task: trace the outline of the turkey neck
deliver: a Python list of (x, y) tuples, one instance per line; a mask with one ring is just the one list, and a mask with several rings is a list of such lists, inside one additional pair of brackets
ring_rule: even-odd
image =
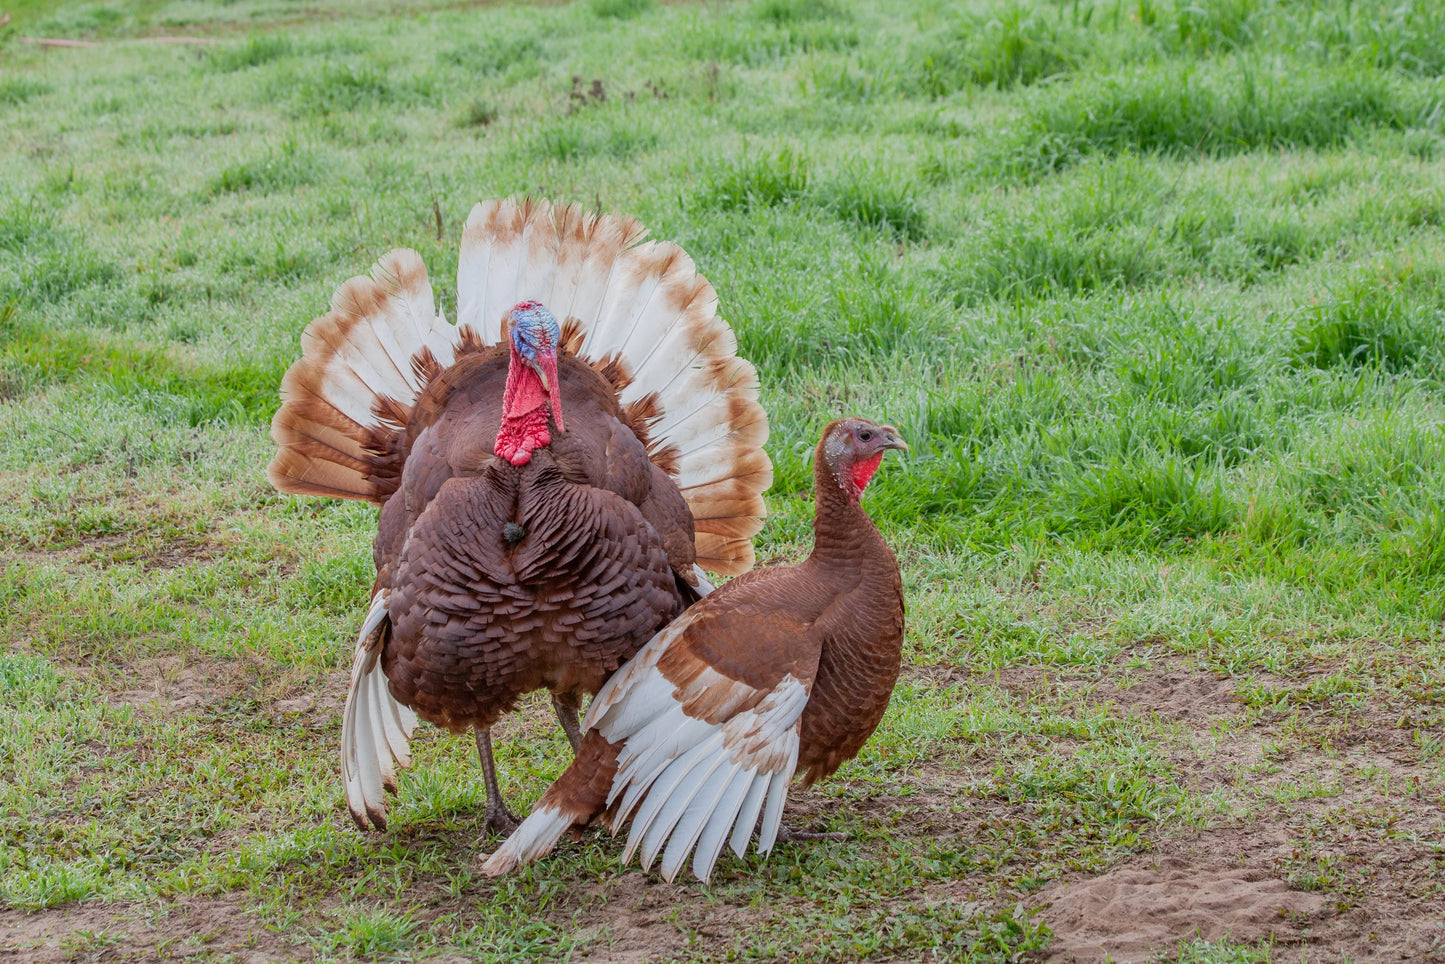
[(815, 454), (815, 493), (814, 548), (808, 561), (821, 569), (821, 576), (826, 579), (841, 577), (850, 583), (875, 575), (885, 577), (888, 572), (896, 572), (896, 564), (889, 549), (859, 501), (851, 499), (827, 462), (821, 444)]

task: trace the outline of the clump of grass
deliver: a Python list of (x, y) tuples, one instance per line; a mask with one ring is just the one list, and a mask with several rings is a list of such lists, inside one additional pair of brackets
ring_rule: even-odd
[(812, 195), (814, 202), (837, 216), (868, 228), (884, 231), (906, 241), (921, 240), (927, 233), (926, 215), (915, 185), (895, 174), (892, 169), (855, 165), (846, 168), (834, 179), (819, 185)]
[(232, 72), (260, 66), (292, 55), (295, 51), (295, 46), (289, 35), (273, 32), (251, 34), (244, 44), (220, 46), (213, 49), (208, 56), (212, 67), (219, 72)]
[(50, 85), (39, 81), (23, 77), (7, 77), (0, 80), (0, 105), (17, 105), (32, 98), (48, 93), (51, 89)]
[(1171, 265), (1150, 231), (1133, 228), (1093, 231), (1062, 224), (1051, 226), (1038, 223), (1035, 219), (1015, 220), (1011, 218), (991, 227), (980, 239), (960, 244), (955, 255), (945, 259), (939, 275), (959, 306), (990, 299), (1029, 301), (1064, 294), (1079, 294), (1117, 287), (1139, 287), (1165, 277)]
[(1357, 63), (1421, 77), (1438, 77), (1445, 69), (1445, 9), (1438, 4), (1419, 2), (1397, 3), (1392, 0), (1368, 0), (1344, 5), (1321, 4), (1299, 10), (1282, 5), (1282, 9), (1302, 19), (1294, 31), (1306, 47), (1315, 45), (1327, 59)]
[(1139, 0), (1138, 17), (1142, 26), (1164, 36), (1171, 48), (1201, 54), (1227, 52), (1248, 46), (1263, 32), (1266, 7), (1262, 8), (1260, 0), (1217, 0), (1205, 4), (1181, 2), (1168, 7), (1150, 0)]
[(778, 62), (794, 54), (845, 51), (857, 47), (861, 41), (858, 31), (843, 18), (832, 13), (834, 8), (825, 4), (783, 4), (776, 6), (766, 2), (758, 7), (724, 21), (710, 20), (691, 24), (683, 39), (683, 51), (697, 60), (760, 66)]
[(565, 116), (549, 120), (528, 150), (564, 163), (590, 158), (627, 159), (648, 150), (659, 143), (660, 134), (650, 121), (631, 108), (608, 108), (603, 114)]
[(284, 66), (269, 86), (271, 96), (286, 98), (300, 117), (345, 115), (372, 110), (381, 107), (395, 107), (424, 102), (436, 94), (436, 84), (431, 76), (411, 73), (402, 76), (372, 58), (360, 64), (328, 56)]
[(838, 18), (842, 16), (840, 8), (827, 0), (755, 0), (749, 11), (753, 17), (761, 21), (779, 25), (793, 24)]
[(480, 99), (474, 99), (469, 102), (459, 118), (456, 126), (465, 127), (486, 127), (495, 121), (498, 115), (498, 109), (490, 102)]
[(588, 8), (593, 15), (601, 18), (624, 19), (634, 19), (654, 9), (657, 5), (656, 0), (589, 0)]
[(694, 196), (696, 200), (718, 210), (749, 210), (762, 207), (772, 207), (798, 201), (807, 195), (811, 176), (811, 165), (805, 155), (786, 148), (774, 154), (764, 154), (752, 159), (743, 159), (723, 167), (712, 175), (710, 182), (700, 187)]
[(1091, 154), (1116, 155), (1129, 150), (1184, 155), (1195, 153), (1220, 155), (1261, 148), (1282, 149), (1336, 147), (1369, 128), (1404, 130), (1419, 125), (1439, 126), (1428, 95), (1413, 87), (1405, 87), (1385, 73), (1369, 69), (1339, 68), (1299, 71), (1278, 63), (1263, 71), (1256, 65), (1238, 59), (1223, 67), (1151, 66), (1036, 97), (1019, 131), (994, 147), (994, 162), (1018, 173), (1040, 173), (1062, 169)]
[(1378, 366), (1390, 371), (1422, 370), (1439, 378), (1445, 361), (1445, 337), (1441, 333), (1441, 322), (1445, 317), (1445, 299), (1439, 295), (1440, 285), (1445, 279), (1438, 270), (1417, 272), (1411, 266), (1354, 280), (1330, 300), (1308, 308), (1296, 328), (1295, 357), (1299, 363), (1321, 368)]
[(1169, 454), (1148, 453), (1141, 456), (1110, 463), (1079, 475), (1064, 494), (1051, 527), (1063, 533), (1078, 529), (1103, 533), (1107, 544), (1117, 545), (1141, 542), (1162, 546), (1228, 530), (1236, 523), (1236, 508), (1228, 497), (1220, 467), (1201, 460)]
[(367, 908), (357, 910), (348, 915), (344, 931), (339, 936), (338, 947), (365, 958), (374, 958), (384, 955), (389, 956), (412, 946), (417, 941), (415, 933), (421, 924), (411, 919), (410, 913), (394, 914), (382, 909)]
[(1030, 84), (1070, 72), (1080, 63), (1088, 49), (1086, 36), (1061, 24), (1060, 16), (1040, 7), (1012, 2), (988, 12), (971, 16), (930, 37), (909, 59), (918, 65), (912, 81), (913, 87), (933, 96), (943, 96), (969, 86), (1004, 88)]
[(0, 692), (10, 705), (23, 705), (44, 706), (55, 696), (61, 687), (61, 680), (53, 664), (44, 658), (20, 653), (0, 653)]
[(122, 273), (115, 263), (68, 231), (38, 224), (32, 219), (41, 216), (41, 210), (27, 205), (14, 205), (6, 219), (0, 219), (0, 248), (20, 256), (0, 271), (0, 304), (13, 303), (33, 307), (60, 304), (88, 290), (114, 287), (122, 278)]
[(315, 183), (325, 174), (325, 165), (315, 153), (300, 147), (294, 142), (290, 141), (254, 160), (237, 162), (223, 168), (209, 183), (209, 193), (214, 194), (254, 191), (265, 193), (284, 191)]
[(543, 50), (540, 40), (536, 36), (490, 35), (483, 39), (469, 42), (450, 48), (441, 54), (441, 59), (444, 63), (463, 68), (470, 73), (491, 75), (500, 73), (514, 66), (535, 62), (541, 58)]

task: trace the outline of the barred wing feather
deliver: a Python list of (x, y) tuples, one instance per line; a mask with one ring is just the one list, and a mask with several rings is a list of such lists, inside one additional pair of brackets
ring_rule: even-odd
[[(646, 870), (661, 856), (661, 873), (671, 882), (692, 853), (694, 875), (707, 882), (725, 842), (741, 857), (754, 831), (758, 828), (757, 852), (768, 853), (776, 840), (787, 790), (797, 764), (801, 718), (811, 684), (788, 674), (765, 693), (709, 668), (701, 668), (686, 687), (679, 688), (658, 666), (660, 656), (691, 620), (684, 616), (652, 641), (599, 692), (583, 726), (596, 729), (609, 743), (623, 743), (608, 802), (617, 805), (613, 828), (631, 820), (624, 862), (638, 852)], [(707, 705), (707, 719), (699, 719), (687, 710)]]

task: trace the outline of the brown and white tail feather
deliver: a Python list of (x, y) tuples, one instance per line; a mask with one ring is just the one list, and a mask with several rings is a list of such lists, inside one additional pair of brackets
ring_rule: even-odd
[(344, 711), (341, 756), (343, 778), (348, 807), (359, 828), (385, 829), (385, 790), (396, 790), (396, 766), (410, 768), (409, 739), (416, 725), (415, 714), (391, 696), (380, 660), (382, 635), (386, 632), (388, 591), (384, 589), (375, 595), (358, 637), (352, 668), (350, 687)]
[(582, 357), (596, 364), (614, 358), (628, 378), (619, 400), (626, 406), (651, 396), (650, 451), (673, 453), (673, 477), (695, 516), (697, 561), (704, 569), (735, 576), (753, 565), (751, 538), (761, 527), (765, 509), (761, 494), (772, 484), (772, 466), (763, 448), (769, 434), (766, 416), (757, 401), (757, 371), (737, 354), (736, 338), (716, 313), (716, 294), (688, 255), (674, 244), (646, 240), (646, 229), (629, 217), (585, 213), (580, 206), (507, 200), (485, 202), (474, 207), (464, 230), (458, 269), (458, 325), (452, 326), (436, 311), (424, 264), (413, 250), (392, 251), (379, 261), (371, 277), (352, 278), (337, 290), (331, 312), (313, 322), (303, 336), (303, 355), (282, 380), (283, 402), (271, 429), (279, 448), (267, 475), (280, 492), (385, 501), (397, 485), (400, 469), (377, 451), (424, 387), (420, 355), (426, 350), (441, 369), (452, 363), (466, 328), (485, 346), (501, 340), (503, 316), (518, 301), (536, 299), (579, 328)]
[(549, 306), (559, 318), (575, 319), (584, 335), (579, 354), (592, 361), (616, 356), (631, 379), (619, 396), (625, 405), (655, 393), (660, 413), (648, 426), (654, 449), (670, 448), (679, 452), (674, 478), (697, 519), (697, 556), (704, 569), (730, 576), (747, 570), (754, 561), (751, 538), (761, 527), (765, 510), (761, 495), (771, 483), (771, 464), (762, 447), (768, 436), (767, 419), (757, 401), (757, 376), (752, 364), (737, 356), (736, 338), (716, 313), (716, 295), (687, 254), (674, 244), (646, 240), (646, 230), (632, 218), (584, 213), (577, 205), (555, 207), (544, 201), (492, 201), (477, 205), (466, 223), (458, 272), (458, 324), (472, 327), (487, 344), (501, 338), (501, 318), (516, 301), (529, 297)]
[(575, 815), (563, 811), (559, 805), (539, 804), (513, 832), (499, 849), (483, 863), (482, 872), (490, 876), (497, 876), (539, 859), (549, 853), (564, 833), (577, 822)]
[(454, 359), (457, 332), (436, 312), (425, 266), (415, 251), (400, 248), (382, 257), (369, 276), (354, 277), (341, 285), (333, 296), (331, 311), (311, 323), (302, 335), (303, 356), (285, 374), (281, 388), (283, 403), (272, 421), (272, 437), (280, 447), (268, 470), (269, 481), (281, 492), (354, 498), (380, 503), (394, 490), (395, 482), (378, 476), (375, 442), (396, 427), (386, 425), (382, 413), (390, 407), (405, 412), (424, 386), (413, 360), (426, 350), (444, 366)]

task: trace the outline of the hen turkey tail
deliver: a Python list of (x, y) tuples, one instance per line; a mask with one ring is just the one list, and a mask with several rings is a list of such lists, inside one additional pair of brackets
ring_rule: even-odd
[(371, 275), (350, 278), (333, 295), (331, 312), (311, 322), (302, 335), (303, 356), (285, 374), (281, 387), (283, 403), (273, 419), (271, 433), (279, 448), (267, 472), (275, 489), (292, 494), (334, 496), (383, 503), (399, 483), (400, 467), (381, 455), (427, 380), (421, 362), (429, 356), (442, 367), (452, 363), (458, 333), (436, 311), (425, 265), (415, 251), (398, 248), (379, 260)]
[(756, 828), (758, 853), (768, 853), (776, 841), (789, 783), (797, 767), (801, 716), (809, 696), (810, 682), (786, 675), (767, 691), (757, 689), (668, 650), (692, 621), (686, 614), (656, 636), (598, 692), (583, 723), (589, 730), (575, 761), (543, 797), (535, 810), (483, 867), (484, 872), (495, 876), (545, 855), (570, 826), (586, 824), (606, 809), (615, 832), (631, 820), (624, 863), (640, 850), (644, 870), (661, 857), (660, 871), (671, 883), (691, 856), (694, 876), (706, 883), (725, 844), (742, 857)]
[(391, 696), (380, 660), (382, 636), (387, 630), (389, 590), (383, 589), (374, 596), (367, 616), (361, 628), (355, 651), (349, 691), (344, 711), (341, 750), (343, 777), (348, 806), (355, 822), (363, 831), (370, 825), (385, 829), (385, 800), (383, 790), (396, 790), (396, 763), (405, 769), (410, 767), (409, 739), (416, 725), (415, 714)]

